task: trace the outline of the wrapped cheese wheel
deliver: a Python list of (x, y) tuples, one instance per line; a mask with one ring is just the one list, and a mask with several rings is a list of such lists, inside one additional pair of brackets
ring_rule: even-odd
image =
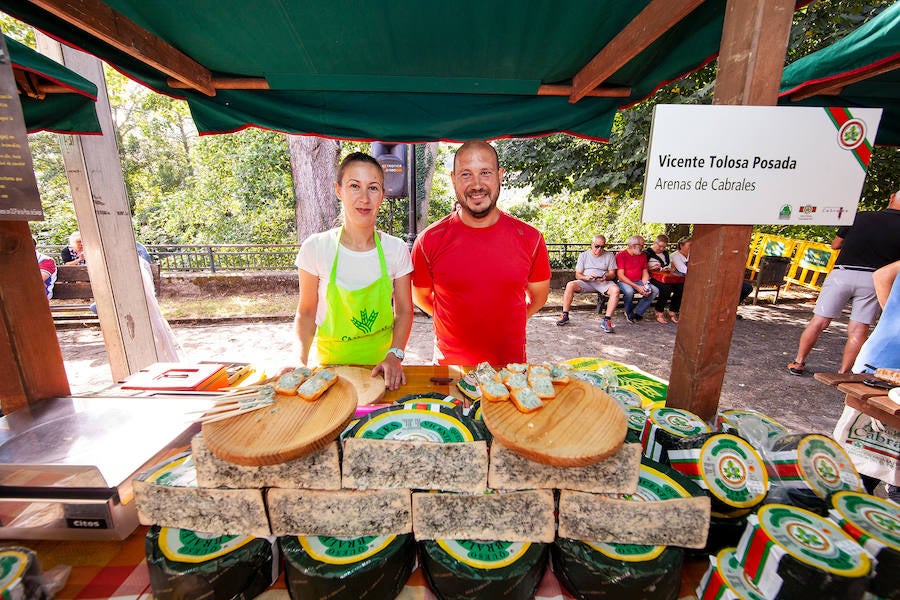
[(430, 586), (439, 600), (491, 600), (495, 599), (526, 600), (532, 599), (546, 569), (549, 544), (538, 543), (436, 539), (419, 542), (423, 571)]
[(48, 599), (52, 597), (49, 591), (44, 584), (41, 566), (34, 551), (24, 547), (14, 546), (9, 546), (0, 549), (0, 598), (15, 600), (39, 600)]
[(643, 400), (639, 394), (629, 389), (620, 387), (616, 387), (615, 389), (608, 389), (607, 393), (620, 404), (623, 408), (632, 407), (641, 407)]
[(176, 600), (184, 598), (254, 598), (272, 585), (279, 573), (279, 557), (274, 538), (259, 538), (231, 535), (217, 535), (176, 528), (152, 526), (145, 537), (145, 550), (153, 596), (158, 600)]
[(735, 547), (722, 549), (714, 556), (710, 556), (710, 566), (702, 578), (696, 592), (699, 600), (766, 600), (765, 596), (748, 580), (743, 569), (735, 554)]
[(846, 491), (835, 494), (831, 499), (832, 507), (830, 515), (848, 535), (864, 547), (876, 559), (876, 571), (870, 586), (870, 592), (878, 597), (893, 600), (900, 599), (900, 506), (890, 501), (863, 493)]
[(767, 464), (773, 489), (770, 499), (795, 505), (815, 512), (823, 516), (827, 514), (828, 506), (827, 500), (831, 495), (840, 491), (863, 491), (862, 481), (851, 459), (839, 444), (827, 436), (816, 434), (790, 434), (773, 438)]
[(626, 420), (627, 429), (626, 434), (625, 443), (640, 443), (643, 430), (647, 417), (647, 412), (642, 408), (634, 406), (629, 406), (624, 409)]
[(686, 410), (664, 407), (651, 410), (645, 423), (641, 439), (644, 450), (644, 456), (649, 459), (665, 465), (669, 463), (668, 451), (675, 446), (675, 442), (684, 438), (711, 432), (711, 428), (698, 416)]
[(720, 412), (717, 416), (717, 428), (723, 433), (730, 433), (759, 444), (766, 442), (771, 439), (788, 433), (787, 428), (774, 419), (757, 411), (749, 410), (730, 409)]
[(284, 558), (286, 584), (291, 598), (302, 599), (344, 598), (356, 600), (379, 600), (395, 598), (401, 591), (414, 568), (415, 560), (415, 543), (411, 534), (392, 536), (368, 536), (349, 538), (318, 536), (306, 537), (284, 536), (277, 539)]
[(467, 415), (479, 430), (481, 432), (482, 438), (486, 440), (490, 446), (492, 439), (492, 435), (488, 429), (484, 422), (481, 401), (479, 400), (472, 404), (468, 411)]
[(463, 413), (463, 401), (451, 395), (447, 395), (436, 392), (426, 392), (426, 393), (406, 395), (396, 400), (393, 404), (404, 405), (408, 408), (420, 408), (427, 409), (429, 405), (437, 405), (456, 410), (461, 416)]
[(765, 499), (769, 486), (768, 475), (762, 458), (746, 440), (730, 434), (703, 434), (675, 441), (674, 446), (668, 453), (672, 468), (686, 476), (710, 494), (712, 516), (722, 519), (741, 517), (749, 513)]
[(348, 432), (347, 436), (354, 437), (391, 440), (426, 441), (441, 443), (469, 442), (483, 439), (480, 431), (470, 418), (463, 417), (459, 409), (427, 403), (415, 408), (410, 408), (402, 404), (388, 405), (361, 418), (354, 428)]
[(806, 510), (787, 505), (767, 504), (748, 517), (748, 525), (738, 545), (736, 554), (748, 577), (766, 598), (790, 600), (801, 598), (814, 598), (818, 600), (857, 600), (864, 596), (871, 576), (872, 562), (867, 552), (833, 522)]

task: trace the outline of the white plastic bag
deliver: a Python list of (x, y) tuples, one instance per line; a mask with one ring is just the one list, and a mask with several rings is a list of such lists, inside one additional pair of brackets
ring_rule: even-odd
[(844, 410), (835, 427), (833, 434), (834, 439), (840, 443), (852, 459), (859, 473), (870, 476), (894, 485), (900, 485), (900, 435), (900, 431), (885, 425), (860, 411), (849, 406), (845, 406)]

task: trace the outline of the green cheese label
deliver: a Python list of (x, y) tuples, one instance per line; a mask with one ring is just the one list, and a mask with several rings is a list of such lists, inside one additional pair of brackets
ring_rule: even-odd
[(466, 540), (449, 540), (437, 539), (436, 544), (454, 559), (473, 568), (488, 570), (506, 567), (512, 564), (523, 556), (532, 544), (525, 542), (482, 541)]
[(200, 563), (215, 559), (231, 552), (249, 543), (255, 539), (251, 536), (219, 535), (177, 528), (161, 527), (159, 535), (159, 546), (162, 553), (167, 559), (174, 562), (189, 563)]
[(691, 494), (678, 482), (664, 473), (647, 465), (642, 464), (640, 470), (638, 488), (634, 494), (616, 494), (618, 498), (650, 502), (669, 499), (684, 498), (690, 498)]
[(900, 507), (893, 503), (877, 497), (855, 492), (839, 492), (833, 499), (833, 503), (837, 512), (850, 526), (842, 523), (846, 532), (858, 542), (867, 546), (869, 539), (873, 539), (896, 552), (900, 552)]
[(405, 408), (400, 410), (386, 411), (382, 413), (373, 413), (367, 421), (361, 423), (354, 436), (360, 438), (447, 443), (469, 442), (474, 440), (472, 433), (458, 418), (438, 411)]
[(640, 407), (642, 404), (642, 399), (640, 395), (633, 391), (620, 387), (612, 390), (608, 390), (608, 394), (614, 398), (622, 407)]
[(672, 408), (663, 407), (652, 410), (650, 414), (650, 419), (661, 429), (673, 435), (681, 437), (686, 437), (711, 432), (710, 427), (699, 417), (691, 412)]
[(175, 487), (197, 487), (196, 472), (193, 460), (192, 455), (188, 454), (182, 457), (164, 465), (147, 477), (147, 481), (161, 485)]
[(646, 412), (642, 409), (638, 407), (627, 407), (625, 410), (627, 427), (639, 433), (642, 432), (647, 418)]
[(843, 490), (858, 491), (862, 489), (861, 480), (850, 458), (842, 448), (833, 439), (819, 435), (809, 435), (802, 438), (797, 446), (798, 466), (801, 476), (813, 492), (825, 499), (829, 495)]
[(377, 536), (343, 537), (321, 536), (298, 537), (299, 543), (311, 558), (323, 563), (335, 565), (345, 565), (360, 562), (377, 554), (389, 546), (397, 536), (391, 535), (389, 536)]
[(780, 546), (796, 559), (808, 565), (845, 577), (866, 577), (871, 569), (871, 562), (866, 552), (856, 542), (837, 527), (834, 523), (806, 510), (784, 505), (771, 504), (764, 507), (758, 511), (759, 527), (765, 535)]
[(701, 476), (706, 488), (719, 499), (732, 506), (740, 508), (752, 507), (762, 502), (768, 491), (768, 475), (762, 458), (746, 441), (735, 436), (722, 434), (709, 438), (701, 449), (700, 456)]
[(666, 546), (657, 546), (633, 544), (626, 544), (599, 542), (584, 542), (589, 546), (600, 553), (609, 558), (625, 562), (645, 562), (659, 557), (665, 551)]
[(0, 552), (0, 592), (3, 592), (3, 597), (6, 597), (6, 591), (12, 586), (19, 584), (28, 564), (28, 557), (25, 553), (15, 550), (4, 550)]

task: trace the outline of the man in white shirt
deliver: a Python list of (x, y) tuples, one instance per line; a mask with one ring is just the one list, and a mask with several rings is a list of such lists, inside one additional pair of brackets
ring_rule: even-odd
[(620, 291), (615, 282), (617, 266), (614, 253), (605, 251), (606, 239), (602, 234), (593, 237), (591, 248), (580, 255), (576, 264), (575, 280), (568, 282), (564, 292), (562, 318), (557, 321), (557, 325), (563, 326), (569, 322), (569, 312), (575, 293), (588, 292), (598, 292), (609, 296), (605, 315), (601, 323), (603, 330), (608, 333), (615, 333), (611, 318), (619, 299)]

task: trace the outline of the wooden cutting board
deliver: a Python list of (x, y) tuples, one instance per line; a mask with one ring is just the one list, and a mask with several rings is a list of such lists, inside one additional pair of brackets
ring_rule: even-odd
[(616, 401), (603, 391), (585, 382), (573, 379), (567, 386), (556, 386), (557, 397), (544, 401), (544, 407), (530, 413), (521, 413), (511, 401), (495, 402), (483, 401), (481, 405), (484, 422), (493, 436), (506, 446), (522, 456), (541, 463), (556, 466), (586, 466), (597, 462), (619, 450), (624, 441), (627, 428), (625, 414)]
[(203, 424), (202, 431), (205, 441), (212, 452), (221, 459), (244, 466), (259, 466), (276, 464), (302, 457), (322, 448), (337, 438), (340, 433), (353, 417), (357, 404), (356, 390), (350, 382), (339, 375), (336, 383), (321, 397), (315, 402), (308, 402), (296, 396), (276, 395), (274, 405), (221, 421)]
[(380, 374), (375, 377), (371, 376), (372, 368), (353, 366), (335, 366), (330, 368), (353, 385), (357, 394), (357, 404), (361, 406), (374, 404), (382, 401), (386, 391), (384, 377)]

